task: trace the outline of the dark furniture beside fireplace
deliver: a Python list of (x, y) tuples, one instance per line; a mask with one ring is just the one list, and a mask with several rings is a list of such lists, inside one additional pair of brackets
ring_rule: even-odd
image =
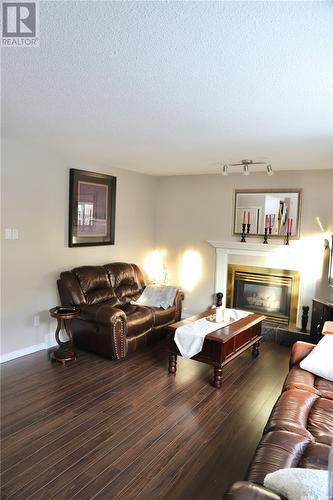
[(300, 368), (299, 364), (315, 346), (305, 342), (296, 342), (293, 347), (290, 360), (290, 371), (285, 381), (281, 395), (274, 406), (247, 474), (247, 481), (241, 481), (234, 484), (225, 495), (224, 499), (253, 500), (267, 499), (276, 500), (280, 499), (279, 495), (263, 487), (264, 478), (269, 473), (285, 468), (296, 467), (327, 470), (330, 446), (332, 441), (333, 429), (332, 415), (333, 411), (333, 382), (326, 380)]
[(311, 328), (310, 332), (311, 336), (316, 337), (322, 333), (323, 324), (327, 321), (333, 321), (333, 303), (323, 300), (317, 299), (313, 299), (312, 304)]
[(125, 358), (127, 354), (132, 352), (154, 340), (162, 337), (166, 326), (180, 320), (182, 307), (183, 293), (178, 290), (173, 307), (166, 309), (134, 305), (130, 302), (137, 300), (145, 287), (145, 281), (141, 270), (137, 265), (126, 263), (113, 263), (102, 266), (81, 266), (70, 271), (62, 272), (57, 283), (62, 305), (78, 305), (81, 312), (79, 317), (72, 319), (72, 331), (75, 345), (85, 350), (94, 352), (112, 359), (120, 359)]

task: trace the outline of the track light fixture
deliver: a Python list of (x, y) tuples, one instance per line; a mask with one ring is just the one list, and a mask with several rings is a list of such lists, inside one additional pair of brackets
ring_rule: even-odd
[(275, 175), (274, 174), (274, 173), (270, 164), (269, 163), (266, 167), (268, 177), (269, 176)]
[(241, 160), (241, 162), (237, 163), (223, 164), (222, 169), (222, 174), (223, 176), (227, 176), (229, 171), (229, 167), (238, 166), (242, 166), (243, 168), (243, 175), (246, 176), (250, 175), (250, 172), (249, 165), (265, 165), (266, 167), (267, 175), (271, 177), (274, 173), (271, 164), (267, 164), (266, 162), (255, 161), (249, 160)]

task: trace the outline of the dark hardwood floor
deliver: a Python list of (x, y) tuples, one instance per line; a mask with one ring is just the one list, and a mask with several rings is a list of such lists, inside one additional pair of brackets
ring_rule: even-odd
[(253, 359), (249, 350), (225, 367), (222, 387), (219, 391), (208, 384), (213, 370), (207, 365), (179, 358), (177, 375), (169, 375), (167, 371), (168, 360), (160, 342), (136, 353), (123, 362), (114, 362), (91, 354), (80, 352), (77, 361), (63, 366), (49, 362), (44, 351), (2, 365), (2, 498), (29, 499), (70, 499), (114, 498), (129, 499), (221, 499), (225, 490), (234, 481), (243, 478), (270, 412), (279, 394), (288, 369), (289, 348), (264, 342), (258, 359)]

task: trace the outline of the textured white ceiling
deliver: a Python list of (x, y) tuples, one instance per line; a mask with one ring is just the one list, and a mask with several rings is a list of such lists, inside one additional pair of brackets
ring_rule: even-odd
[(112, 2), (90, 1), (74, 2), (40, 1), (40, 48), (2, 48), (2, 75), (3, 131), (6, 136), (42, 143), (56, 148), (73, 150), (97, 160), (107, 161), (110, 165), (158, 175), (219, 172), (218, 163), (243, 159), (268, 159), (276, 170), (289, 169), (332, 168), (333, 98), (333, 2)]

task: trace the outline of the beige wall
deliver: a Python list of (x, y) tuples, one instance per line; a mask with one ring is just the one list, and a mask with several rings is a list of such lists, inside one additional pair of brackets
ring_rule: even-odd
[[(333, 228), (333, 172), (328, 170), (304, 171), (276, 172), (274, 176), (268, 177), (263, 173), (254, 173), (247, 177), (235, 173), (226, 177), (219, 175), (182, 176), (178, 177), (164, 177), (159, 179), (156, 217), (158, 221), (156, 237), (158, 246), (166, 251), (166, 258), (171, 281), (183, 285), (181, 275), (182, 256), (188, 249), (199, 252), (202, 264), (202, 275), (194, 289), (186, 292), (186, 300), (184, 306), (185, 313), (194, 313), (212, 303), (214, 289), (215, 249), (208, 244), (206, 240), (232, 240), (236, 238), (232, 235), (233, 195), (234, 189), (259, 188), (301, 188), (303, 192), (301, 227), (301, 234), (307, 247), (308, 238), (316, 237), (321, 238), (321, 233), (315, 217), (319, 217), (325, 231), (332, 232)], [(317, 284), (317, 295), (331, 297), (327, 284), (319, 280)], [(311, 256), (309, 256), (309, 266), (311, 266)]]
[[(181, 273), (183, 254), (188, 250), (197, 251), (201, 262), (201, 275), (192, 291), (186, 290), (185, 315), (209, 306), (213, 299), (215, 263), (215, 251), (205, 240), (232, 240), (233, 189), (238, 188), (303, 188), (302, 238), (321, 235), (315, 217), (319, 217), (326, 231), (333, 231), (332, 214), (333, 171), (278, 172), (271, 178), (262, 173), (253, 174), (246, 178), (240, 175), (221, 176), (213, 175), (166, 177), (152, 177), (121, 170), (93, 161), (12, 141), (3, 141), (2, 196), (2, 341), (1, 350), (4, 354), (37, 345), (49, 344), (54, 334), (54, 321), (49, 318), (48, 310), (59, 302), (56, 289), (56, 279), (61, 271), (83, 264), (101, 264), (114, 261), (133, 261), (142, 266), (148, 253), (156, 247), (165, 249), (170, 281), (185, 286)], [(70, 167), (117, 175), (116, 245), (82, 248), (67, 248), (68, 218), (68, 180)], [(4, 240), (4, 228), (18, 228), (19, 240)], [(318, 283), (318, 295), (329, 297), (327, 285)], [(188, 274), (196, 279), (196, 264), (189, 262)], [(40, 326), (33, 326), (34, 315), (40, 315)]]
[[(134, 262), (142, 264), (146, 255), (154, 246), (154, 204), (156, 192), (156, 178), (116, 169), (106, 165), (86, 161), (40, 148), (9, 141), (3, 141), (2, 182), (2, 343), (1, 350), (3, 354), (49, 341), (54, 331), (54, 320), (49, 319), (48, 309), (59, 303), (56, 288), (56, 280), (61, 271), (85, 264), (101, 264), (118, 260)], [(100, 172), (117, 176), (117, 199), (115, 245), (83, 248), (68, 248), (68, 185), (70, 167)], [(19, 228), (19, 240), (4, 240), (4, 228)], [(41, 322), (39, 327), (33, 327), (33, 315), (40, 315)]]

